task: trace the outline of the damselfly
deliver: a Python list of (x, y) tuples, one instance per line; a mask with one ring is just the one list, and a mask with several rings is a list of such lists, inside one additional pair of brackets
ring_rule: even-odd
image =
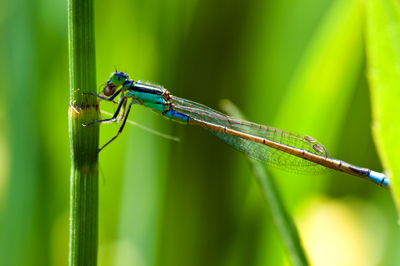
[[(201, 126), (212, 133), (225, 142), (248, 156), (256, 159), (270, 166), (291, 172), (305, 174), (324, 174), (333, 169), (370, 181), (389, 190), (389, 180), (384, 174), (352, 165), (343, 161), (331, 158), (325, 148), (317, 141), (310, 136), (257, 124), (228, 116), (203, 105), (171, 95), (169, 91), (161, 87), (131, 80), (127, 74), (122, 72), (115, 72), (107, 82), (104, 89), (104, 96), (93, 93), (88, 93), (107, 101), (113, 102), (116, 97), (121, 94), (118, 106), (112, 118), (94, 121), (84, 126), (90, 125), (94, 123), (111, 123), (123, 120), (117, 135), (100, 148), (99, 152), (119, 136), (124, 127), (132, 105), (137, 104), (147, 107), (169, 119), (180, 123)], [(129, 99), (131, 100), (126, 111), (126, 106)]]

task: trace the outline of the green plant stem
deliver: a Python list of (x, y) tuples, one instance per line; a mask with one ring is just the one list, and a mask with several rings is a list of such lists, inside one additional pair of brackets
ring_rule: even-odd
[(97, 100), (82, 94), (84, 92), (96, 92), (95, 46), (94, 37), (94, 12), (92, 0), (69, 0), (69, 53), (71, 102), (69, 109), (69, 129), (71, 156), (70, 233), (69, 258), (69, 265), (97, 265), (98, 233), (98, 163), (96, 159), (99, 141), (99, 125), (95, 124), (85, 128), (81, 126), (99, 118), (99, 110)]

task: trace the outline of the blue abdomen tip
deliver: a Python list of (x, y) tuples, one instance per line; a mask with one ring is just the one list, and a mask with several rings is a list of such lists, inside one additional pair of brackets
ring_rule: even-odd
[(369, 176), (368, 176), (371, 181), (380, 185), (388, 188), (390, 184), (390, 180), (387, 178), (386, 177), (383, 173), (379, 173), (374, 171), (370, 171)]

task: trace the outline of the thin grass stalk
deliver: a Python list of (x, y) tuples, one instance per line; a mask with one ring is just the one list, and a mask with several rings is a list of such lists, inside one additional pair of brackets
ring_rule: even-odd
[(85, 92), (96, 92), (96, 73), (94, 29), (94, 9), (92, 0), (68, 0), (69, 36), (70, 93), (71, 95), (69, 111), (69, 131), (71, 155), (70, 226), (69, 265), (97, 265), (98, 233), (98, 165), (96, 159), (99, 141), (99, 128), (98, 123), (85, 128), (81, 126), (99, 118), (99, 110), (97, 100), (82, 94)]

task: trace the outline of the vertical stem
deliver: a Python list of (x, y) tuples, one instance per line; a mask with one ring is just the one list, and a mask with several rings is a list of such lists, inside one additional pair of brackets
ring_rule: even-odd
[(93, 0), (69, 0), (69, 58), (71, 103), (69, 109), (69, 129), (71, 156), (70, 225), (69, 265), (97, 265), (98, 229), (98, 163), (95, 159), (97, 155), (99, 136), (99, 127), (97, 123), (83, 129), (82, 124), (86, 124), (99, 118), (99, 111), (97, 100), (82, 94), (82, 92), (96, 92), (95, 46), (94, 35), (94, 15)]

